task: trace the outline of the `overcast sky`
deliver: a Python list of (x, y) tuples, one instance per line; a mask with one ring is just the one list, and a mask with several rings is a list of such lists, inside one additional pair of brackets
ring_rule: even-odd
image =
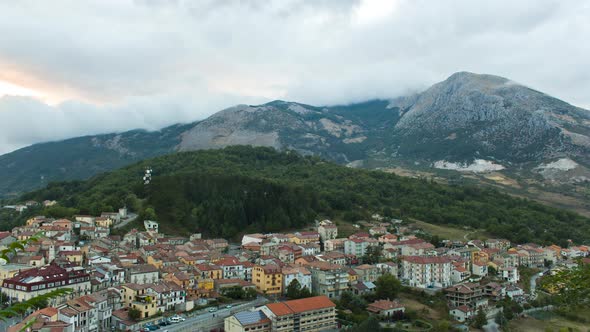
[(137, 128), (157, 129), (170, 124), (201, 119), (223, 108), (240, 103), (256, 104), (275, 99), (282, 99), (317, 105), (342, 104), (374, 98), (389, 98), (424, 89), (460, 70), (504, 76), (582, 107), (590, 108), (590, 1), (533, 0), (485, 1), (436, 1), (270, 0), (233, 1), (229, 0), (193, 1), (122, 0), (20, 1), (0, 0), (0, 154), (37, 142)]

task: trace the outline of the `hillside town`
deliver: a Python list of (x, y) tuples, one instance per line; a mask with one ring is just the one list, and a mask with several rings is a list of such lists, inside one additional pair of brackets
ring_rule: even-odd
[[(498, 313), (497, 303), (506, 299), (522, 305), (536, 299), (535, 280), (543, 275), (589, 262), (589, 247), (572, 243), (567, 249), (556, 245), (544, 246), (533, 243), (515, 244), (503, 239), (469, 240), (466, 235), (464, 241), (441, 239), (434, 244), (426, 240), (422, 231), (401, 220), (385, 218), (375, 213), (370, 221), (358, 222), (342, 236), (342, 226), (329, 220), (317, 221), (305, 229), (284, 233), (244, 234), (239, 244), (220, 238), (205, 238), (200, 234), (183, 237), (162, 235), (157, 221), (143, 220), (143, 229), (133, 229), (123, 235), (111, 235), (112, 230), (130, 219), (126, 207), (116, 212), (104, 212), (99, 216), (77, 215), (70, 219), (56, 219), (39, 216), (27, 220), (25, 225), (0, 233), (0, 248), (8, 248), (12, 243), (43, 234), (41, 240), (28, 245), (0, 265), (0, 284), (9, 304), (25, 301), (56, 289), (67, 288), (71, 293), (51, 299), (47, 305), (5, 322), (7, 332), (19, 331), (28, 323), (28, 331), (75, 332), (112, 331), (148, 331), (160, 329), (171, 331), (333, 331), (353, 325), (344, 318), (350, 310), (337, 305), (343, 296), (363, 296), (374, 300), (366, 305), (366, 314), (392, 326), (401, 321), (408, 322), (409, 311), (416, 310), (401, 298), (366, 297), (379, 291), (385, 276), (392, 276), (408, 289), (432, 296), (438, 294), (445, 300), (448, 316), (455, 328), (465, 330), (481, 311), (491, 322)], [(520, 271), (535, 271), (532, 275), (523, 276)]]

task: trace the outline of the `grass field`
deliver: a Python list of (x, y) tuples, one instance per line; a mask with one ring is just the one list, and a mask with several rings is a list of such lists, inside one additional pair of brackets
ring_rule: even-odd
[(401, 303), (403, 303), (406, 309), (413, 310), (419, 312), (422, 317), (432, 320), (438, 320), (442, 318), (444, 314), (433, 308), (425, 305), (421, 303), (402, 294), (400, 297)]
[(476, 239), (482, 239), (489, 238), (489, 235), (483, 231), (479, 230), (465, 229), (442, 225), (436, 225), (417, 220), (412, 223), (415, 227), (424, 230), (424, 231), (433, 235), (437, 235), (443, 239), (455, 240), (459, 240), (463, 241), (467, 239), (471, 240)]
[(584, 332), (590, 331), (590, 325), (588, 322), (588, 318), (590, 315), (590, 309), (586, 307), (577, 307), (577, 308), (567, 310), (567, 314), (572, 316), (572, 318), (568, 318), (554, 312), (549, 312), (541, 311), (529, 314), (529, 317), (511, 321), (509, 325), (510, 331), (522, 331), (526, 332), (539, 331), (553, 331), (557, 332), (561, 331)]
[(528, 332), (536, 332), (553, 331), (557, 332), (564, 328), (566, 329), (570, 328), (574, 329), (571, 331), (587, 332), (590, 328), (588, 324), (571, 321), (561, 317), (557, 316), (547, 320), (541, 320), (530, 317), (526, 318), (523, 318), (511, 321), (508, 327), (509, 331)]

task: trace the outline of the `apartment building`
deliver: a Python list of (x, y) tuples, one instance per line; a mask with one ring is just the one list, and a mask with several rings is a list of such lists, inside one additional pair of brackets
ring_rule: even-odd
[(367, 248), (371, 246), (378, 245), (378, 241), (376, 239), (366, 238), (350, 238), (344, 242), (344, 253), (348, 255), (353, 255), (357, 257), (363, 257), (367, 252)]
[(313, 275), (311, 275), (312, 283), (312, 292), (318, 294), (327, 296), (329, 298), (339, 298), (343, 292), (349, 290), (349, 273), (343, 266), (322, 262), (315, 261), (310, 263), (307, 267)]
[(330, 330), (337, 329), (335, 307), (337, 306), (326, 296), (318, 296), (308, 298), (276, 303), (271, 303), (261, 307), (261, 311), (271, 320), (271, 331), (276, 332), (298, 332), (302, 331), (311, 332)]
[(252, 283), (255, 285), (258, 292), (268, 295), (281, 295), (283, 290), (283, 275), (281, 271), (281, 267), (272, 263), (267, 265), (258, 265), (254, 266), (252, 274)]
[[(61, 288), (69, 288), (73, 290), (73, 294), (80, 295), (88, 294), (91, 290), (90, 277), (86, 270), (80, 267), (67, 267), (63, 268), (57, 265), (50, 265), (31, 269), (17, 273), (11, 278), (4, 279), (2, 283), (2, 291), (10, 297), (18, 301), (25, 301), (53, 290)], [(65, 297), (54, 299), (55, 304), (59, 304), (65, 300)]]
[(443, 256), (441, 257), (431, 257), (410, 256), (401, 258), (402, 268), (401, 279), (411, 286), (420, 288), (443, 287), (447, 287), (451, 285), (451, 279), (452, 261), (450, 257)]
[(456, 285), (446, 288), (444, 291), (448, 301), (451, 307), (467, 306), (472, 309), (476, 309), (480, 307), (484, 307), (488, 305), (488, 301), (486, 297), (485, 287), (479, 284), (471, 283), (464, 283), (462, 284)]

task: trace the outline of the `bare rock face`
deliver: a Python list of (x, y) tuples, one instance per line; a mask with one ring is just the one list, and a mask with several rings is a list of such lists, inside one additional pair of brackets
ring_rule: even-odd
[(564, 102), (501, 77), (460, 72), (453, 75), (443, 82), (436, 84), (416, 97), (410, 104), (407, 99), (392, 102), (389, 106), (403, 108), (403, 115), (395, 127), (398, 147), (407, 154), (414, 152), (421, 158), (439, 160), (463, 160), (481, 157), (513, 163), (538, 162), (554, 158), (574, 157), (586, 163), (590, 162), (590, 126), (590, 112), (578, 108)]
[[(181, 141), (177, 149), (181, 151), (216, 148), (221, 148), (226, 146), (235, 145), (268, 146), (279, 149), (281, 146), (277, 129), (270, 125), (264, 117), (273, 116), (270, 114), (263, 114), (264, 110), (256, 107), (252, 107), (245, 105), (240, 105), (222, 111), (203, 121), (198, 123), (192, 128), (181, 135)], [(258, 130), (254, 128), (258, 126)]]
[(197, 123), (190, 129), (181, 135), (181, 141), (177, 147), (178, 151), (218, 148), (233, 145), (267, 146), (279, 149), (293, 149), (303, 154), (311, 154), (318, 155), (341, 162), (347, 161), (347, 155), (338, 151), (337, 145), (347, 145), (362, 142), (367, 138), (361, 134), (365, 131), (361, 126), (339, 115), (331, 114), (328, 110), (290, 102), (276, 101), (264, 105), (256, 106), (240, 105), (226, 109), (213, 115), (205, 120)]

